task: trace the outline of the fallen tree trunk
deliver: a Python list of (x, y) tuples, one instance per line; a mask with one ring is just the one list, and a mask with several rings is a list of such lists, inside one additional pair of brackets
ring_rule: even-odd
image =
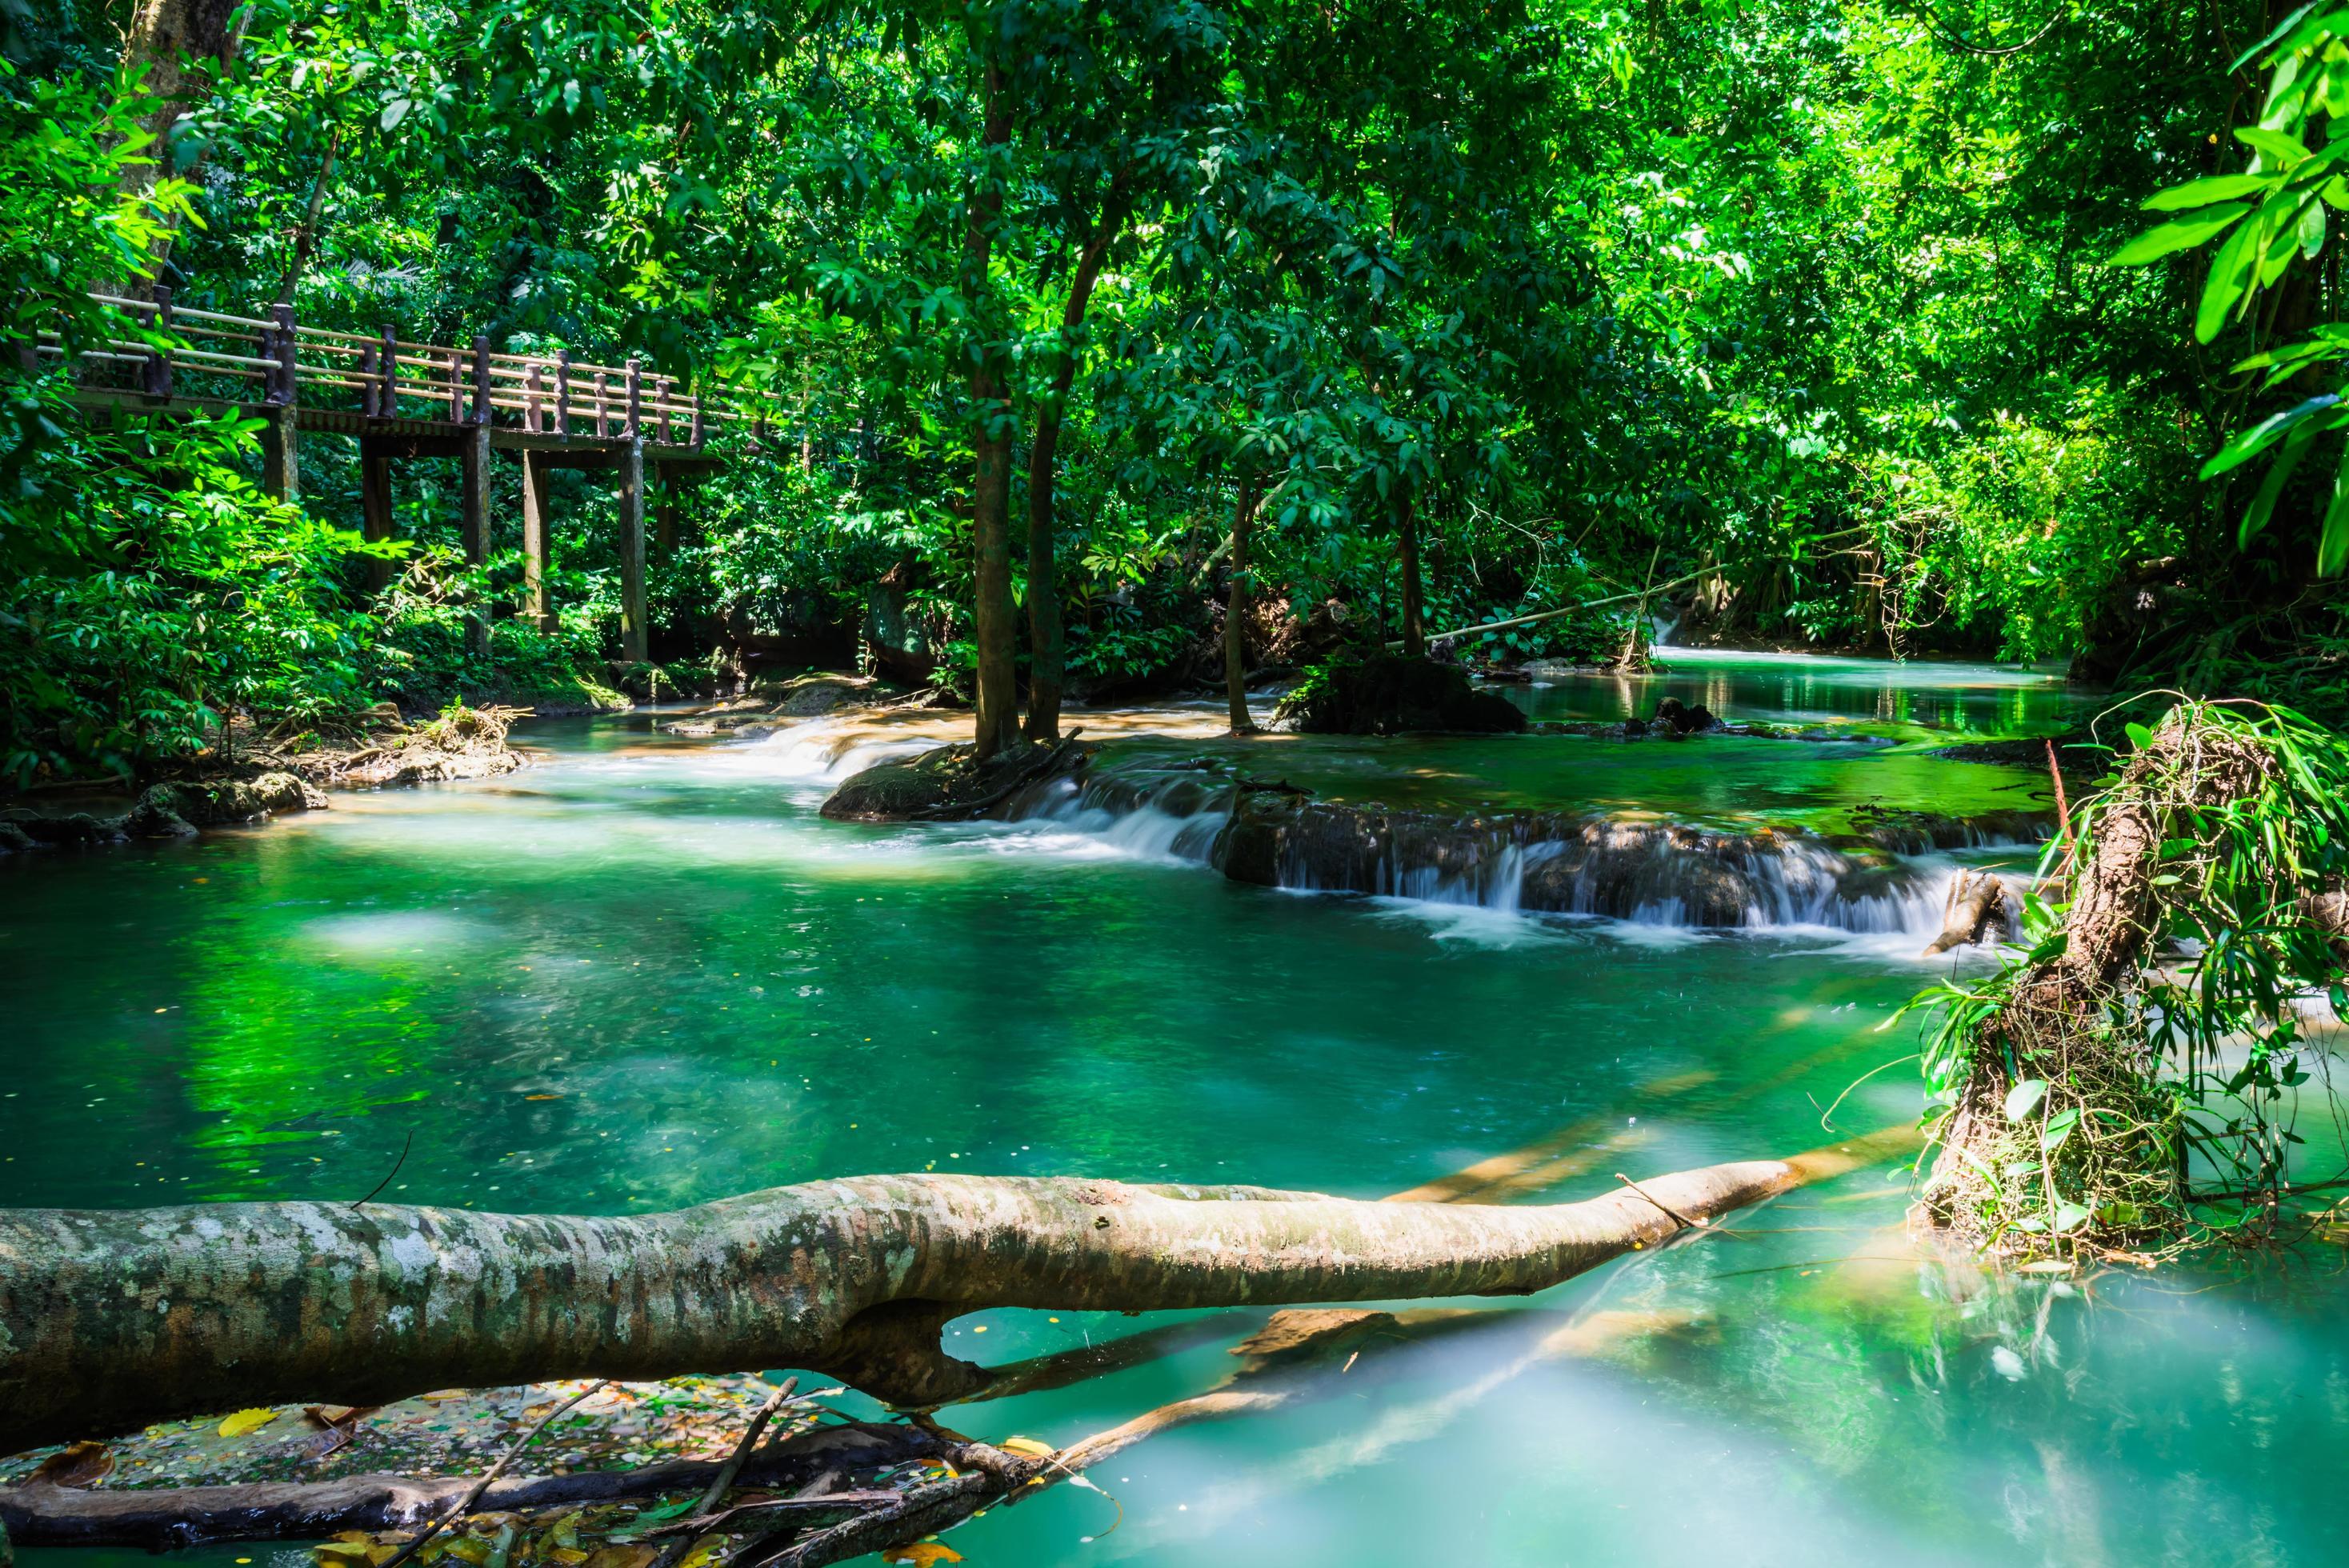
[[(126, 1546), (160, 1552), (225, 1541), (324, 1539), (350, 1529), (373, 1532), (420, 1527), (462, 1497), (473, 1482), (463, 1476), (420, 1478), (394, 1474), (363, 1474), (319, 1482), (275, 1481), (190, 1488), (89, 1490), (34, 1483), (0, 1491), (0, 1525), (20, 1546)], [(781, 1489), (804, 1485), (831, 1471), (867, 1470), (941, 1454), (936, 1437), (916, 1426), (859, 1422), (805, 1429), (752, 1453), (735, 1480), (740, 1485)], [(626, 1470), (517, 1477), (494, 1481), (476, 1502), (473, 1512), (517, 1512), (698, 1491), (715, 1479), (724, 1461), (676, 1460)]]
[(1105, 1181), (918, 1175), (862, 1177), (781, 1188), (662, 1214), (619, 1217), (501, 1215), (440, 1209), (296, 1202), (196, 1205), (129, 1212), (0, 1211), (0, 1451), (130, 1430), (161, 1419), (303, 1398), (371, 1406), (442, 1387), (499, 1386), (579, 1376), (637, 1379), (778, 1365), (823, 1371), (901, 1407), (932, 1407), (982, 1392), (992, 1374), (942, 1352), (941, 1326), (957, 1315), (993, 1306), (1133, 1311), (1533, 1293), (1675, 1233), (1681, 1222), (1733, 1211), (1803, 1181), (1794, 1163), (1762, 1160), (1664, 1175), (1580, 1203), (1510, 1209), (1362, 1202), (1242, 1187), (1133, 1186)]

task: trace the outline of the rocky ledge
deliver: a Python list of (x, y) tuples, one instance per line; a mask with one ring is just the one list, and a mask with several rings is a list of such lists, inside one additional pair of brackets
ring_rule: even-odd
[(886, 686), (873, 677), (830, 674), (811, 674), (775, 686), (760, 687), (749, 696), (660, 725), (662, 731), (681, 737), (751, 738), (774, 732), (802, 721), (856, 708), (877, 706), (896, 695), (896, 688)]
[(970, 820), (1000, 810), (1018, 795), (1036, 786), (1077, 774), (1089, 766), (1093, 749), (1078, 742), (1075, 732), (1056, 744), (1026, 742), (981, 759), (970, 745), (939, 747), (900, 761), (885, 762), (862, 770), (844, 780), (821, 808), (821, 815), (830, 820), (876, 822)]
[(189, 836), (209, 827), (258, 824), (281, 812), (326, 809), (326, 795), (291, 772), (274, 771), (239, 780), (158, 783), (145, 790), (129, 811), (119, 816), (99, 816), (86, 812), (48, 815), (20, 808), (0, 811), (0, 852), (116, 844), (141, 839), (169, 839)]

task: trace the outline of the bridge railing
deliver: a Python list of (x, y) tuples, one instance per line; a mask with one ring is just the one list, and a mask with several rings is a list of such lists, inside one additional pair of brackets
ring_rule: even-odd
[[(739, 422), (763, 428), (766, 410), (745, 411), (686, 390), (674, 377), (647, 374), (637, 358), (615, 366), (575, 360), (567, 349), (545, 356), (491, 350), (484, 336), (463, 347), (404, 340), (390, 328), (367, 335), (299, 325), (289, 306), (275, 306), (267, 319), (173, 304), (169, 287), (158, 286), (151, 301), (93, 293), (92, 301), (121, 310), (141, 326), (173, 339), (167, 349), (137, 338), (111, 338), (76, 352), (78, 361), (95, 370), (113, 370), (150, 400), (186, 396), (182, 379), (200, 377), (209, 387), (219, 377), (260, 396), (233, 399), (277, 405), (342, 406), (369, 418), (500, 423), (500, 413), (524, 430), (565, 437), (612, 438), (636, 435), (659, 444), (699, 448), (710, 427)], [(66, 344), (57, 332), (41, 332), (32, 350), (36, 356), (62, 356)]]

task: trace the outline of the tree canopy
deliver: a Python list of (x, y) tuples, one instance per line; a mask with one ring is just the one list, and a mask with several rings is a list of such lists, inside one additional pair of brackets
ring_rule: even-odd
[[(1470, 657), (1612, 656), (1650, 585), (1711, 636), (1879, 652), (2075, 659), (2081, 671), (2349, 709), (2335, 579), (2349, 546), (2333, 459), (2300, 461), (2339, 422), (2333, 107), (2348, 98), (2331, 7), (2016, 0), (1019, 0), (618, 9), (581, 0), (435, 3), (119, 0), (5, 16), (0, 248), (13, 343), (0, 459), (0, 772), (11, 779), (161, 768), (193, 752), (233, 709), (305, 724), (371, 706), (612, 678), (620, 597), (609, 509), (559, 480), (552, 632), (517, 616), (520, 477), (499, 469), (488, 559), (467, 559), (439, 466), (398, 469), (390, 540), (364, 542), (358, 463), (336, 443), (308, 443), (295, 500), (260, 488), (254, 421), (78, 408), (101, 343), (162, 335), (109, 295), (254, 315), (285, 300), (306, 325), (647, 365), (746, 415), (714, 437), (726, 478), (661, 497), (683, 522), (652, 562), (653, 655), (672, 683), (751, 654), (902, 664), (972, 697), (983, 746), (1058, 735), (1063, 698), (1219, 682), (1226, 624), (1340, 624), (1354, 642), (1419, 646), (1447, 630), (1629, 594), (1628, 602), (1457, 640)], [(490, 605), (486, 652), (463, 628)]]

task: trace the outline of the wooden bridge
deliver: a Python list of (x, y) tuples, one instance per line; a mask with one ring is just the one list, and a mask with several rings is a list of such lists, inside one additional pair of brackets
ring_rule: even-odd
[[(620, 366), (576, 362), (566, 350), (549, 356), (492, 352), (481, 336), (468, 349), (400, 340), (390, 327), (373, 336), (298, 325), (290, 305), (275, 305), (267, 319), (174, 306), (169, 288), (158, 285), (152, 301), (92, 294), (170, 343), (119, 338), (78, 352), (77, 401), (88, 409), (243, 414), (262, 420), (263, 482), (273, 496), (297, 497), (299, 438), (306, 432), (357, 438), (359, 447), (364, 537), (376, 542), (393, 537), (390, 464), (404, 459), (454, 457), (461, 460), (461, 536), (466, 561), (478, 565), (490, 555), (490, 462), (492, 452), (511, 452), (522, 464), (524, 614), (544, 632), (558, 625), (548, 579), (550, 476), (556, 468), (613, 471), (619, 508), (623, 657), (641, 661), (648, 655), (645, 529), (648, 475), (661, 493), (657, 517), (663, 546), (674, 543), (676, 491), (724, 461), (703, 448), (710, 428), (745, 417), (682, 394), (671, 377), (646, 375), (636, 357)], [(34, 353), (57, 358), (66, 351), (58, 334), (43, 332)], [(487, 623), (475, 614), (468, 636), (476, 654), (487, 654)], [(369, 561), (369, 587), (388, 582), (389, 562)]]

